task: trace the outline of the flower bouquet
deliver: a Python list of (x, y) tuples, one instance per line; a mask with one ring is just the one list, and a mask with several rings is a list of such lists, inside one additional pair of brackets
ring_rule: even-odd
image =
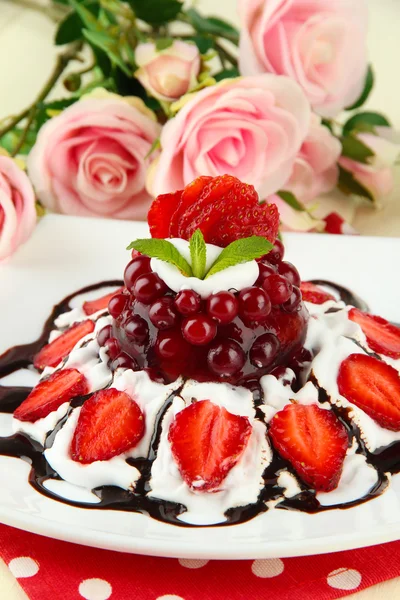
[[(46, 210), (75, 215), (144, 220), (153, 197), (184, 187), (198, 176), (231, 174), (255, 187), (262, 201), (278, 205), (283, 230), (349, 233), (354, 231), (321, 195), (337, 188), (352, 202), (356, 196), (375, 206), (393, 187), (392, 168), (399, 152), (398, 139), (385, 115), (361, 109), (373, 87), (374, 75), (367, 59), (367, 0), (289, 0), (239, 0), (240, 31), (223, 19), (203, 15), (191, 5), (175, 0), (55, 0), (47, 12), (58, 20), (54, 43), (61, 48), (54, 69), (37, 98), (20, 114), (3, 119), (0, 128), (0, 260), (10, 255), (30, 234), (36, 223), (35, 206), (40, 215)], [(59, 79), (63, 81), (66, 96), (55, 100), (48, 97)]]

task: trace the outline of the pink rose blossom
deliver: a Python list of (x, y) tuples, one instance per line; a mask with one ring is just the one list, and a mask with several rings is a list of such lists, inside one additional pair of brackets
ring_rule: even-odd
[(26, 174), (20, 169), (16, 163), (11, 157), (0, 154), (0, 261), (8, 257), (24, 242), (29, 238), (36, 225), (35, 195), (31, 184)]
[(176, 100), (196, 87), (201, 64), (199, 52), (197, 46), (193, 44), (175, 40), (171, 46), (161, 51), (157, 51), (155, 44), (150, 42), (138, 44), (135, 53), (135, 58), (139, 68), (135, 75), (150, 94), (161, 101), (171, 102)]
[(330, 117), (334, 116), (342, 109), (354, 103), (360, 95), (364, 85), (367, 68), (367, 2), (363, 0), (239, 0), (239, 9), (242, 27), (240, 43), (240, 70), (243, 75), (252, 75), (268, 72), (286, 75), (294, 79), (301, 85), (315, 110), (323, 116)]
[(164, 126), (161, 136), (162, 151), (158, 163), (152, 167), (148, 185), (156, 195), (183, 188), (199, 175), (215, 176), (227, 173), (255, 186), (262, 199), (276, 191), (288, 180), (293, 167), (294, 161), (309, 130), (310, 116), (309, 104), (299, 85), (285, 77), (267, 74), (260, 76), (227, 80), (188, 96), (181, 101), (183, 108)]
[(124, 219), (144, 219), (152, 199), (145, 189), (145, 178), (150, 159), (146, 157), (153, 143), (159, 135), (161, 127), (156, 121), (154, 114), (137, 98), (121, 97), (98, 88), (47, 122), (40, 131), (37, 141), (28, 158), (28, 172), (41, 201), (49, 210), (74, 215), (108, 217)]
[(339, 163), (343, 168), (352, 173), (354, 178), (365, 188), (370, 192), (376, 201), (389, 194), (392, 190), (394, 185), (393, 166), (400, 152), (400, 144), (392, 140), (393, 137), (391, 129), (383, 127), (378, 129), (380, 137), (369, 133), (361, 133), (356, 136), (376, 154), (367, 165), (350, 159), (346, 157), (341, 157)]
[(284, 185), (284, 189), (291, 191), (301, 203), (307, 203), (313, 200), (320, 195), (330, 191), (336, 186), (338, 178), (338, 169), (337, 162), (341, 152), (341, 144), (337, 138), (332, 135), (328, 128), (321, 124), (321, 119), (313, 113), (309, 132), (294, 163), (293, 171), (288, 183)]

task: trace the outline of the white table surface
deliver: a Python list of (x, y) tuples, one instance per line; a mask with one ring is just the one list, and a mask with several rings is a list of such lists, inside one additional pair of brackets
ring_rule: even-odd
[[(22, 7), (10, 0), (0, 0), (0, 79), (2, 83), (2, 92), (0, 96), (0, 118), (19, 111), (26, 106), (39, 91), (54, 63), (55, 49), (52, 41), (55, 25), (45, 16)], [(400, 129), (400, 79), (398, 73), (398, 62), (400, 54), (400, 0), (367, 0), (370, 10), (369, 46), (371, 59), (377, 76), (377, 82), (366, 107), (386, 113), (395, 128)], [(381, 209), (377, 211), (362, 203), (355, 212), (354, 226), (362, 233), (372, 235), (400, 236), (400, 168), (396, 174), (396, 186), (392, 194), (383, 201)], [(400, 596), (400, 578), (394, 580), (346, 597), (357, 600), (398, 600)], [(223, 16), (237, 23), (236, 0), (198, 0), (197, 7), (205, 13)], [(5, 600), (27, 600), (26, 596), (4, 564), (0, 559), (0, 599)], [(53, 93), (53, 97), (58, 98), (64, 93), (60, 83)]]

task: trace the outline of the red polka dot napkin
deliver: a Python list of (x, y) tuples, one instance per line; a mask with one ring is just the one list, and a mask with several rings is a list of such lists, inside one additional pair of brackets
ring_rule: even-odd
[(31, 600), (53, 600), (57, 598), (68, 600), (255, 600), (266, 598), (270, 600), (327, 600), (338, 598), (400, 575), (400, 541), (352, 551), (298, 558), (234, 561), (217, 561), (158, 558), (107, 551), (54, 540), (0, 525), (0, 554)]

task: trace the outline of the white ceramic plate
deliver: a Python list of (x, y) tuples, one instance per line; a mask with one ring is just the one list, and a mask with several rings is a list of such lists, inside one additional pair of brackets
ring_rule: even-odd
[[(315, 515), (292, 511), (276, 510), (267, 512), (244, 524), (231, 526), (195, 529), (179, 527), (159, 522), (140, 514), (101, 510), (76, 508), (44, 497), (28, 484), (29, 465), (18, 459), (0, 456), (0, 522), (47, 536), (82, 544), (128, 552), (174, 557), (221, 559), (241, 559), (295, 556), (337, 551), (400, 539), (400, 476), (394, 476), (391, 488), (378, 498), (351, 509), (326, 511)], [(129, 256), (124, 249), (133, 238), (147, 234), (147, 226), (142, 223), (108, 221), (49, 215), (41, 221), (32, 238), (7, 264), (0, 267), (0, 353), (13, 345), (35, 340), (53, 305), (65, 296), (81, 287), (106, 279), (120, 278)], [(367, 300), (372, 310), (394, 321), (400, 321), (400, 290), (395, 268), (400, 256), (400, 239), (292, 234), (286, 236), (287, 258), (297, 264), (303, 279), (318, 278), (330, 279), (348, 287)], [(0, 435), (7, 431), (10, 415), (0, 415)]]

